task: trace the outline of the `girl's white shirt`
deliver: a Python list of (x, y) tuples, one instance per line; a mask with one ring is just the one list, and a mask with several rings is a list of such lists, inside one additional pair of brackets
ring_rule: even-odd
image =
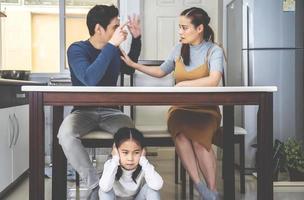
[(126, 170), (122, 168), (123, 173), (120, 179), (116, 182), (115, 178), (119, 164), (119, 156), (115, 155), (110, 159), (105, 162), (103, 171), (102, 176), (99, 182), (100, 190), (104, 192), (109, 192), (112, 188), (116, 196), (121, 197), (131, 197), (136, 195), (140, 190), (142, 186), (146, 183), (151, 189), (156, 190), (160, 190), (163, 185), (163, 180), (161, 176), (156, 172), (153, 165), (149, 163), (145, 156), (141, 156), (139, 161), (139, 165), (141, 165), (142, 169), (136, 179), (136, 184), (132, 178), (132, 173), (136, 170)]

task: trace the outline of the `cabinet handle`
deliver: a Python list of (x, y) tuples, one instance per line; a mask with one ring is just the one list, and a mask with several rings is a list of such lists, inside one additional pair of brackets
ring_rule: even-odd
[(14, 112), (14, 117), (16, 124), (17, 128), (16, 133), (17, 133), (15, 137), (14, 144), (15, 146), (16, 144), (20, 134), (20, 129), (19, 122)]
[[(11, 148), (13, 142), (15, 130), (12, 118), (11, 119), (11, 115), (9, 115), (9, 148)], [(13, 128), (13, 132), (12, 134), (12, 130)]]
[(24, 93), (16, 93), (16, 98), (26, 98), (26, 94)]

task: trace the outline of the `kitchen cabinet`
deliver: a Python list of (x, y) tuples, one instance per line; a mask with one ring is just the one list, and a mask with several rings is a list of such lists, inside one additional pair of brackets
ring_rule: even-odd
[(21, 105), (23, 106), (18, 106), (14, 107), (14, 114), (13, 114), (17, 125), (16, 130), (16, 134), (14, 139), (12, 143), (12, 151), (13, 149), (12, 162), (13, 167), (12, 180), (14, 181), (21, 175), (29, 168), (29, 105)]
[(4, 189), (19, 177), (23, 173), (28, 169), (29, 165), (29, 118), (28, 120), (29, 112), (29, 105), (21, 105), (23, 106), (18, 106), (0, 109), (0, 125), (1, 123), (0, 132), (0, 156), (1, 160), (0, 181), (0, 192)]
[(0, 156), (1, 160), (0, 165), (0, 199), (4, 192), (12, 185), (17, 182), (18, 178), (28, 170), (29, 166), (29, 108), (27, 96), (24, 92), (21, 92), (21, 85), (0, 85), (0, 96), (1, 94), (0, 103)]
[(1, 161), (0, 168), (1, 166), (0, 175), (0, 192), (4, 189), (11, 183), (12, 179), (12, 151), (10, 147), (10, 145), (12, 138), (12, 123), (11, 118), (9, 114), (10, 108), (2, 108), (4, 109), (0, 109), (0, 154)]

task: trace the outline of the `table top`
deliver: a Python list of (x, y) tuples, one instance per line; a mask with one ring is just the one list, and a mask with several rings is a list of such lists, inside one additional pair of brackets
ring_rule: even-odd
[(124, 93), (126, 92), (131, 93), (176, 93), (202, 93), (230, 92), (277, 92), (277, 86), (245, 86), (223, 87), (133, 87), (121, 87), (117, 86), (112, 87), (96, 86), (22, 86), (22, 91), (31, 92), (81, 92), (85, 93), (89, 92), (100, 92), (115, 93), (119, 92)]

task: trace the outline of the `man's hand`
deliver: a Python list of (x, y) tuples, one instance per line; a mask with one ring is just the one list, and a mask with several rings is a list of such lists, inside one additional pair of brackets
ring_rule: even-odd
[(141, 31), (140, 22), (139, 16), (134, 14), (131, 18), (131, 16), (128, 16), (128, 22), (129, 20), (128, 27), (128, 28), (131, 33), (134, 39), (135, 38), (136, 38), (140, 36), (141, 35)]
[(113, 45), (118, 47), (122, 42), (126, 40), (128, 34), (126, 30), (124, 30), (124, 28), (127, 24), (129, 22), (127, 22), (123, 24), (118, 27), (113, 34), (111, 40), (110, 38), (109, 43), (113, 44)]

